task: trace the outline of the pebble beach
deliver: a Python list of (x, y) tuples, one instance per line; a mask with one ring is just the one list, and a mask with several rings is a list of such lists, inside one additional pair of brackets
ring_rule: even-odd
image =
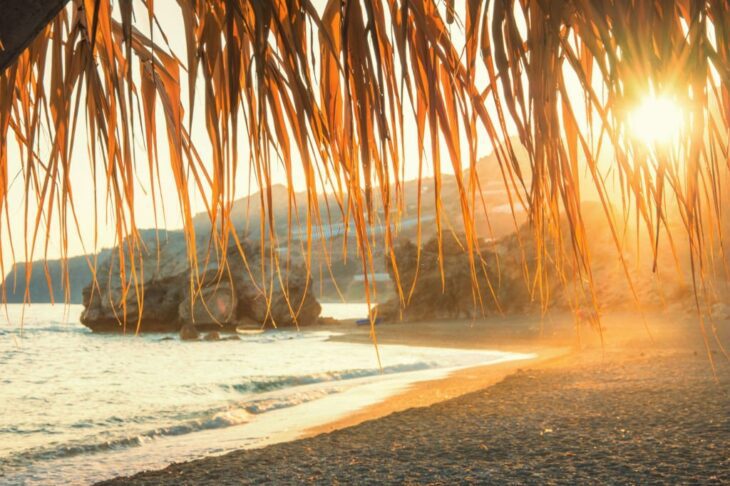
[[(475, 339), (527, 347), (527, 338), (539, 332), (542, 343), (574, 342), (571, 352), (511, 371), (498, 382), (428, 406), (417, 405), (384, 416), (360, 417), (356, 425), (341, 423), (330, 432), (313, 431), (314, 436), (257, 449), (243, 450), (99, 483), (105, 485), (196, 485), (321, 483), (344, 484), (380, 483), (431, 484), (479, 483), (521, 484), (622, 483), (724, 484), (730, 481), (730, 364), (711, 335), (708, 349), (701, 333), (691, 317), (656, 318), (650, 335), (627, 315), (607, 320), (603, 345), (589, 332), (578, 347), (567, 323), (559, 320), (538, 330), (527, 321), (515, 321), (509, 331), (498, 331), (487, 326), (475, 327), (468, 341), (475, 347)], [(419, 340), (443, 339), (449, 328), (443, 324), (422, 327)], [(412, 331), (405, 328), (380, 331), (383, 342), (402, 339)], [(719, 342), (726, 342), (730, 321), (717, 322)], [(422, 394), (434, 393), (435, 386), (425, 386)]]

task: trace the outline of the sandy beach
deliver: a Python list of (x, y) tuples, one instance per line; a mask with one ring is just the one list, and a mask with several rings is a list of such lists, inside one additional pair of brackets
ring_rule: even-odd
[[(730, 365), (715, 344), (708, 354), (695, 318), (660, 315), (647, 320), (651, 338), (637, 315), (623, 314), (605, 317), (603, 346), (597, 333), (583, 328), (579, 342), (570, 316), (554, 316), (543, 321), (526, 317), (495, 318), (473, 323), (462, 321), (378, 326), (378, 342), (419, 345), (514, 350), (537, 353), (535, 360), (461, 370), (444, 379), (420, 383), (396, 396), (337, 421), (308, 431), (299, 440), (173, 465), (159, 471), (149, 471), (100, 483), (104, 485), (297, 483), (301, 482), (348, 483), (370, 482), (451, 484), (455, 482), (568, 483), (579, 481), (618, 483), (656, 482), (721, 484), (730, 480)], [(344, 325), (347, 332), (337, 339), (367, 341), (368, 330)], [(730, 321), (717, 321), (718, 336), (725, 342), (730, 334)], [(716, 365), (713, 374), (709, 355)]]

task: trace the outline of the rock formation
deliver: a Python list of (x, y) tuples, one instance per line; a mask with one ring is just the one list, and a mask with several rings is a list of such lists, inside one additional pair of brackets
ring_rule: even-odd
[(192, 341), (200, 339), (200, 334), (194, 325), (190, 324), (185, 324), (187, 325), (183, 325), (179, 332), (180, 339), (184, 341)]
[[(472, 261), (462, 244), (464, 238), (447, 234), (442, 239), (443, 266), (439, 265), (438, 239), (429, 240), (421, 249), (420, 257), (416, 245), (410, 241), (401, 242), (395, 249), (398, 275), (405, 300), (403, 304), (397, 295), (377, 307), (377, 315), (388, 321), (400, 320), (414, 321), (464, 317), (469, 318), (496, 312), (522, 310), (530, 301), (527, 287), (517, 277), (520, 272), (511, 271), (509, 276), (498, 274), (497, 253), (493, 250), (472, 253)], [(389, 265), (390, 277), (396, 282), (396, 269)], [(477, 282), (476, 287), (471, 284)]]
[(205, 335), (203, 339), (206, 341), (219, 341), (221, 340), (221, 336), (219, 332), (217, 331), (211, 331)]
[[(595, 204), (586, 204), (582, 211), (590, 255), (590, 280), (585, 269), (576, 267), (572, 255), (570, 227), (564, 220), (561, 230), (562, 251), (558, 252), (554, 237), (548, 238), (541, 261), (543, 265), (539, 280), (535, 278), (538, 261), (532, 228), (524, 224), (518, 232), (483, 245), (480, 254), (473, 253), (481, 302), (472, 290), (472, 274), (469, 256), (464, 247), (464, 237), (443, 233), (443, 281), (438, 259), (438, 240), (432, 239), (421, 248), (419, 260), (417, 246), (410, 241), (402, 241), (395, 249), (398, 273), (404, 296), (403, 302), (396, 294), (376, 307), (377, 316), (387, 321), (414, 321), (487, 315), (501, 312), (508, 313), (539, 312), (543, 303), (554, 308), (593, 308), (592, 292), (600, 309), (623, 310), (661, 310), (671, 306), (676, 310), (682, 311), (692, 308), (691, 270), (688, 265), (688, 249), (674, 242), (674, 251), (665, 240), (660, 248), (655, 272), (653, 249), (647, 243), (637, 249), (636, 232), (617, 230), (623, 237), (621, 255), (606, 224), (603, 210)], [(718, 315), (724, 314), (726, 306), (714, 304)], [(396, 281), (396, 269), (388, 268), (392, 279)], [(710, 304), (715, 301), (723, 296), (710, 296)], [(648, 241), (643, 233), (638, 241)], [(675, 256), (684, 266), (677, 267)], [(560, 272), (555, 262), (561, 262)]]
[(138, 276), (136, 288), (130, 277), (133, 273), (129, 260), (125, 261), (126, 297), (120, 270), (118, 250), (112, 251), (109, 258), (101, 262), (97, 271), (97, 285), (89, 284), (83, 291), (84, 310), (80, 321), (93, 330), (100, 332), (135, 332), (138, 323), (140, 332), (179, 332), (183, 326), (192, 325), (199, 331), (232, 330), (240, 324), (250, 327), (306, 326), (316, 323), (321, 309), (311, 290), (313, 286), (304, 266), (300, 264), (281, 265), (279, 271), (271, 272), (267, 261), (265, 278), (261, 278), (261, 264), (262, 252), (254, 245), (244, 244), (250, 272), (246, 267), (236, 247), (231, 244), (224, 264), (214, 255), (208, 255), (208, 239), (201, 236), (195, 244), (198, 250), (196, 270), (191, 278), (191, 266), (183, 233), (178, 231), (161, 231), (158, 235), (148, 234), (142, 236), (141, 267), (138, 260), (134, 274)]

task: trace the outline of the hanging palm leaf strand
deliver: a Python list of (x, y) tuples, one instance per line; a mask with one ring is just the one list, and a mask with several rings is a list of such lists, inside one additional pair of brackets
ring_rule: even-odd
[[(14, 27), (3, 23), (0, 86), (0, 203), (6, 203), (8, 179), (7, 139), (12, 136), (23, 151), (20, 161), (27, 201), (35, 197), (37, 213), (25, 212), (26, 251), (32, 253), (37, 239), (56, 217), (65, 242), (74, 202), (69, 170), (80, 116), (87, 127), (91, 170), (104, 187), (114, 213), (120, 260), (131, 259), (128, 288), (140, 293), (134, 254), (140, 250), (134, 216), (135, 136), (141, 136), (147, 148), (149, 183), (154, 204), (159, 188), (158, 129), (167, 135), (169, 159), (186, 231), (192, 268), (198, 269), (190, 194), (194, 187), (203, 197), (214, 231), (212, 247), (224, 262), (229, 238), (237, 238), (229, 220), (243, 153), (261, 191), (261, 249), (270, 243), (267, 261), (279, 269), (272, 195), (273, 173), (284, 172), (289, 185), (289, 223), (297, 215), (292, 176), (302, 173), (306, 189), (307, 256), (317, 238), (312, 229), (321, 226), (320, 195), (327, 190), (345, 226), (354, 225), (366, 280), (373, 271), (374, 245), (380, 245), (398, 275), (393, 229), (403, 211), (404, 166), (417, 163), (420, 181), (427, 161), (433, 165), (436, 233), (443, 238), (442, 171), (454, 172), (462, 218), (463, 244), (469, 255), (475, 306), (484, 298), (476, 274), (485, 270), (475, 226), (482, 191), (475, 167), (480, 147), (477, 133), (485, 133), (496, 154), (512, 209), (525, 206), (535, 237), (536, 265), (523, 269), (532, 289), (546, 303), (550, 298), (545, 273), (550, 261), (565, 285), (578, 286), (572, 305), (597, 304), (581, 200), (591, 190), (601, 202), (619, 257), (629, 278), (616, 214), (635, 215), (653, 244), (655, 264), (663, 232), (671, 246), (677, 238), (689, 239), (693, 276), (704, 282), (712, 240), (722, 242), (721, 188), (727, 169), (729, 11), (726, 2), (614, 1), (469, 1), (464, 4), (431, 0), (331, 0), (321, 4), (307, 0), (231, 1), (179, 0), (186, 52), (173, 53), (160, 31), (154, 1), (121, 1), (116, 12), (109, 0), (72, 0), (64, 9), (61, 2), (45, 2), (45, 12), (56, 16), (42, 26), (43, 15), (29, 17)], [(636, 141), (627, 125), (628, 112), (648, 93), (668, 95), (684, 108), (683, 123), (670, 147)], [(202, 161), (191, 135), (194, 117), (203, 114), (212, 160)], [(600, 155), (610, 148), (614, 155), (610, 170), (618, 179), (620, 199), (612, 197)], [(671, 228), (667, 214), (669, 203), (680, 214), (684, 235)], [(530, 162), (521, 166), (510, 137), (515, 133)], [(368, 236), (380, 213), (385, 230), (382, 242)], [(404, 303), (413, 289), (412, 282), (396, 282)], [(52, 142), (42, 157), (36, 152), (46, 132)], [(277, 277), (261, 267), (263, 289)], [(142, 18), (149, 24), (147, 36), (134, 25)], [(159, 109), (164, 115), (164, 128), (155, 123)], [(407, 129), (416, 131), (415, 144), (408, 140)], [(571, 231), (560, 230), (564, 218)]]

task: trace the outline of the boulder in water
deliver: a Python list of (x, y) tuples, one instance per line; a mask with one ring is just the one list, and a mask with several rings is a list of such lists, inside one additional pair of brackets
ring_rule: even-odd
[(273, 288), (266, 290), (266, 295), (261, 289), (261, 285), (255, 285), (247, 274), (241, 272), (242, 280), (237, 284), (239, 299), (239, 321), (245, 319), (259, 324), (255, 327), (260, 328), (262, 324), (278, 327), (309, 326), (316, 324), (322, 308), (312, 292), (311, 276), (308, 276), (305, 267), (300, 265), (292, 265), (289, 271), (281, 281), (274, 279)]
[[(407, 240), (398, 245), (395, 250), (398, 274), (407, 302), (403, 302), (396, 296), (376, 307), (377, 316), (387, 321), (419, 321), (452, 318), (471, 318), (479, 315), (481, 310), (487, 313), (498, 311), (495, 299), (490, 290), (494, 289), (497, 296), (501, 293), (517, 294), (526, 293), (519, 286), (515, 286), (507, 279), (500, 280), (496, 273), (496, 256), (492, 253), (482, 253), (481, 257), (474, 251), (471, 262), (469, 253), (465, 251), (462, 238), (460, 242), (450, 235), (444, 235), (440, 251), (437, 239), (433, 239), (426, 243), (419, 253), (415, 244)], [(481, 297), (472, 292), (472, 278), (473, 272), (479, 286)], [(389, 265), (389, 273), (395, 282), (395, 269)], [(519, 301), (513, 295), (509, 302)], [(520, 294), (520, 301), (524, 303), (524, 297)], [(472, 264), (477, 266), (472, 273)]]
[[(144, 248), (139, 255), (141, 262), (135, 259), (135, 272), (132, 271), (130, 259), (126, 254), (122, 265), (117, 249), (108, 253), (107, 257), (101, 260), (96, 270), (97, 282), (91, 282), (83, 291), (83, 309), (80, 322), (96, 332), (135, 332), (139, 321), (139, 332), (179, 332), (178, 306), (183, 299), (187, 281), (187, 262), (185, 241), (182, 232), (177, 232), (142, 230), (140, 235)], [(135, 275), (137, 280), (130, 281), (131, 275)]]
[[(184, 232), (178, 232), (142, 233), (141, 260), (132, 271), (129, 257), (125, 258), (122, 272), (117, 251), (111, 251), (109, 257), (100, 264), (97, 270), (97, 283), (90, 284), (84, 291), (84, 310), (81, 316), (81, 323), (98, 332), (135, 331), (139, 321), (139, 332), (179, 332), (184, 325), (195, 325), (197, 331), (231, 331), (243, 324), (259, 329), (265, 326), (279, 327), (312, 325), (317, 323), (321, 308), (312, 291), (311, 277), (303, 264), (281, 262), (276, 278), (272, 280), (267, 270), (255, 275), (250, 269), (262, 269), (271, 264), (260, 261), (267, 258), (268, 249), (262, 250), (254, 245), (243, 242), (248, 260), (248, 267), (238, 252), (238, 246), (232, 244), (227, 250), (225, 263), (206, 253), (210, 248), (207, 235), (200, 235), (196, 241), (198, 269), (191, 269)], [(131, 275), (138, 275), (138, 281), (133, 284), (128, 281)]]
[(198, 340), (200, 335), (195, 325), (189, 324), (183, 326), (180, 330), (179, 334), (181, 340), (185, 341)]
[(219, 332), (215, 331), (210, 331), (205, 335), (203, 339), (206, 341), (219, 341), (221, 340), (221, 336)]
[(179, 304), (178, 313), (183, 324), (195, 324), (199, 326), (218, 326), (229, 324), (234, 320), (238, 299), (234, 290), (228, 282), (219, 282), (213, 282), (208, 286), (203, 288), (198, 295), (193, 296), (189, 295)]

